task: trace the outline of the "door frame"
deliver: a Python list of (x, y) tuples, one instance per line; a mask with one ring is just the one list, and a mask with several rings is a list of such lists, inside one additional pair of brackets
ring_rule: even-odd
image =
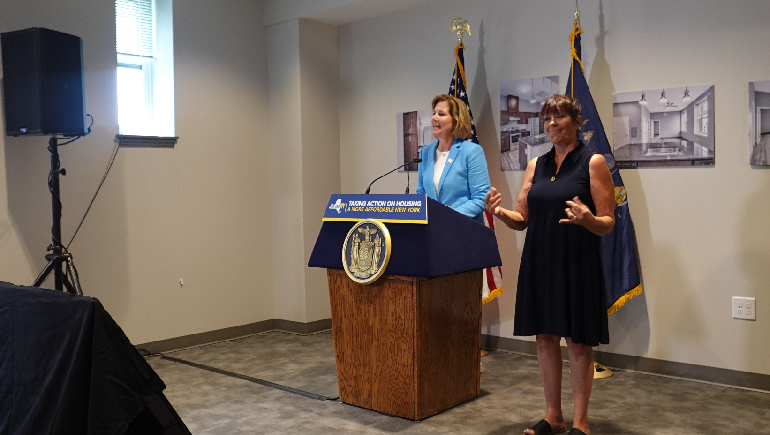
[(770, 106), (757, 106), (755, 116), (755, 144), (761, 143), (761, 132), (762, 128), (761, 121), (761, 110), (770, 110)]
[(654, 138), (656, 136), (655, 133), (655, 127), (657, 124), (658, 134), (657, 136), (660, 136), (660, 120), (652, 120), (651, 118), (650, 123), (650, 139)]

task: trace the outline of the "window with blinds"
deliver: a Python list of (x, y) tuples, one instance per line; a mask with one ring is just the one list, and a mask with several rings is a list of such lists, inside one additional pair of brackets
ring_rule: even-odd
[(118, 54), (148, 57), (153, 57), (153, 41), (154, 37), (153, 14), (153, 7), (152, 0), (115, 0), (116, 14), (116, 49)]
[(120, 135), (143, 136), (174, 136), (173, 57), (173, 45), (172, 0), (115, 0), (116, 35), (118, 118)]

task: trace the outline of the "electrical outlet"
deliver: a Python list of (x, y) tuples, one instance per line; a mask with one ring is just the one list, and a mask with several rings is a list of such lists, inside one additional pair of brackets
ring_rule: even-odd
[(756, 303), (755, 298), (732, 296), (732, 319), (756, 320)]

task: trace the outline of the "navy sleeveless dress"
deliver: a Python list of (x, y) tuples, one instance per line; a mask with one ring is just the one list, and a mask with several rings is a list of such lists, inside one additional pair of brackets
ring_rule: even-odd
[(571, 338), (572, 342), (592, 346), (609, 343), (608, 322), (604, 299), (605, 287), (600, 247), (600, 238), (580, 225), (560, 224), (558, 220), (566, 218), (566, 201), (577, 196), (595, 215), (596, 211), (590, 190), (589, 161), (595, 152), (580, 142), (577, 147), (566, 156), (557, 174), (554, 149), (538, 158), (532, 184), (527, 199), (529, 213), (528, 226), (519, 273), (514, 324), (514, 335), (523, 336), (546, 334)]

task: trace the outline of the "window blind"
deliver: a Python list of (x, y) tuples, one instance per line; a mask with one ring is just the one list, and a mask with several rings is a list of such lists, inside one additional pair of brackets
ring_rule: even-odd
[(122, 54), (149, 57), (153, 57), (153, 36), (154, 32), (153, 25), (153, 15), (152, 0), (115, 0), (116, 14), (116, 47), (117, 53)]

